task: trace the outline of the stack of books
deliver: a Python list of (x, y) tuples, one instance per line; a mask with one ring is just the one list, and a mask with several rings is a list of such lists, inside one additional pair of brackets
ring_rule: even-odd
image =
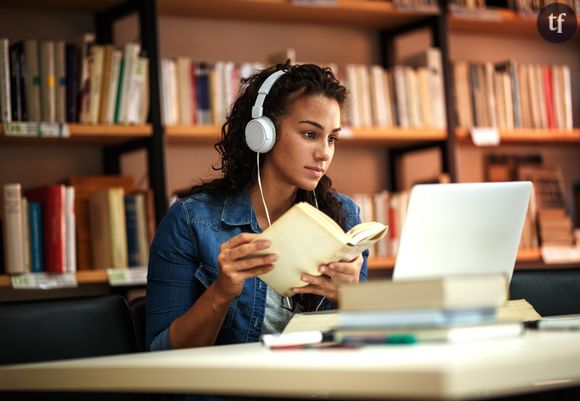
[(484, 275), (482, 276), (452, 276), (429, 279), (362, 283), (358, 285), (345, 285), (340, 289), (339, 298), (340, 309), (334, 332), (336, 340), (343, 343), (407, 343), (431, 341), (461, 342), (519, 335), (524, 331), (521, 322), (498, 320), (496, 310), (506, 302), (507, 292), (506, 278), (500, 275)]
[(500, 275), (485, 275), (483, 276), (453, 276), (429, 279), (396, 281), (377, 281), (341, 286), (339, 294), (339, 310), (335, 312), (296, 314), (288, 324), (281, 336), (302, 332), (318, 331), (332, 335), (319, 336), (321, 341), (331, 339), (333, 343), (346, 345), (383, 344), (407, 344), (419, 342), (456, 342), (479, 341), (518, 336), (524, 332), (523, 322), (516, 320), (508, 320), (498, 317), (497, 310), (506, 303), (507, 293), (507, 279)]

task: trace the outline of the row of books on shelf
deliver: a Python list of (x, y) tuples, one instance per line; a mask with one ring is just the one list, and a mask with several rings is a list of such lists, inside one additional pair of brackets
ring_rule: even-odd
[[(370, 257), (380, 258), (397, 257), (400, 237), (403, 230), (409, 195), (409, 191), (394, 192), (383, 191), (376, 193), (356, 193), (351, 196), (360, 207), (361, 221), (376, 221), (389, 226), (388, 234), (377, 242), (369, 249)], [(554, 208), (538, 208), (536, 199), (538, 190), (536, 190), (525, 218), (524, 225), (520, 241), (520, 250), (537, 249), (541, 246), (545, 247), (552, 246), (574, 246), (574, 226), (570, 216), (564, 207)]]
[(149, 245), (155, 232), (152, 193), (147, 190), (134, 190), (132, 177), (122, 176), (70, 177), (65, 184), (61, 183), (23, 190), (20, 183), (5, 184), (3, 188), (3, 201), (4, 273), (11, 274), (42, 272), (55, 273), (73, 273), (79, 270), (138, 267), (147, 266)]
[(455, 99), (457, 120), (460, 127), (469, 128), (476, 126), (485, 127), (496, 127), (502, 130), (525, 129), (550, 129), (573, 130), (572, 87), (570, 69), (567, 65), (543, 65), (527, 63), (519, 63), (514, 60), (499, 63), (453, 62), (453, 70), (455, 89)]
[[(441, 54), (438, 48), (431, 48), (406, 59), (403, 64), (387, 70), (377, 65), (372, 66), (349, 64), (340, 69), (336, 64), (328, 64), (349, 90), (347, 110), (344, 123), (353, 127), (419, 127), (444, 128), (446, 123), (445, 112)], [(219, 124), (224, 122), (232, 103), (240, 88), (240, 80), (265, 67), (262, 63), (244, 63), (236, 66), (233, 62), (220, 62), (211, 63), (195, 62), (189, 57), (178, 57), (174, 59), (162, 59), (163, 105), (163, 120), (166, 125)], [(291, 48), (287, 53), (291, 62), (295, 62), (295, 53)], [(283, 57), (275, 61), (285, 63)]]
[[(412, 344), (418, 342), (453, 342), (488, 341), (493, 339), (519, 336), (525, 331), (523, 322), (539, 320), (541, 316), (525, 300), (507, 301), (507, 278), (499, 275), (474, 275), (470, 276), (454, 276), (392, 281), (375, 281), (353, 285), (343, 285), (339, 290), (338, 310), (332, 313), (316, 314), (295, 314), (281, 335), (263, 336), (262, 343), (275, 349), (298, 346), (313, 347), (325, 347), (329, 343), (333, 345), (358, 346), (368, 344)], [(317, 332), (325, 333), (325, 337), (308, 335)]]
[(94, 34), (85, 34), (80, 43), (27, 39), (10, 44), (8, 39), (0, 39), (0, 122), (37, 122), (54, 123), (77, 122), (91, 124), (132, 124), (145, 123), (149, 108), (148, 58), (140, 56), (140, 45), (135, 43), (127, 43), (122, 50), (110, 45), (96, 44)]

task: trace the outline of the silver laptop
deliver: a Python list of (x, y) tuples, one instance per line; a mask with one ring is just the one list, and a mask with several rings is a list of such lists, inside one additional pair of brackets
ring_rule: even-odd
[(393, 275), (393, 280), (435, 277), (444, 275), (502, 273), (511, 280), (532, 188), (531, 182), (503, 182), (494, 183), (437, 184), (417, 185), (411, 190), (408, 207)]

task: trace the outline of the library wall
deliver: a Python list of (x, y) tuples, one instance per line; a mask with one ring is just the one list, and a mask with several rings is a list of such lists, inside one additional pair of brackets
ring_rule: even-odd
[[(160, 34), (159, 38), (161, 57), (191, 56), (193, 60), (210, 62), (231, 60), (237, 63), (252, 61), (267, 63), (267, 56), (293, 47), (296, 51), (298, 61), (322, 63), (333, 62), (341, 66), (347, 63), (359, 63), (366, 64), (379, 63), (377, 31), (370, 30), (322, 26), (311, 24), (288, 24), (232, 21), (187, 18), (159, 17)], [(359, 192), (375, 192), (385, 188), (386, 172), (385, 148), (373, 146), (353, 147), (339, 142), (333, 163), (328, 173), (338, 190), (348, 194)], [(168, 196), (177, 189), (187, 188), (203, 179), (216, 175), (210, 165), (219, 163), (218, 156), (211, 144), (204, 145), (169, 142), (166, 153)], [(137, 19), (129, 16), (115, 26), (115, 36), (118, 45), (135, 38)], [(145, 157), (131, 156), (123, 162), (123, 171), (132, 174), (138, 170), (137, 164), (143, 165)]]

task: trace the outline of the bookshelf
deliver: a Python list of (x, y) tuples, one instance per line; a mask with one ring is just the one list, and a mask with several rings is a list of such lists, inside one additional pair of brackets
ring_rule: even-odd
[[(159, 21), (165, 17), (191, 18), (191, 24), (201, 20), (243, 22), (301, 27), (306, 25), (335, 26), (375, 32), (377, 58), (385, 67), (393, 65), (395, 57), (393, 40), (399, 35), (425, 28), (430, 31), (432, 44), (442, 49), (446, 87), (447, 130), (425, 129), (399, 129), (358, 128), (351, 130), (352, 136), (344, 135), (340, 146), (353, 147), (383, 148), (389, 159), (407, 150), (436, 145), (443, 149), (444, 167), (455, 181), (456, 140), (460, 146), (470, 142), (468, 130), (455, 128), (449, 66), (448, 36), (455, 33), (490, 35), (509, 35), (515, 37), (536, 37), (535, 19), (522, 17), (510, 10), (500, 10), (493, 19), (453, 16), (433, 9), (411, 10), (398, 10), (390, 3), (381, 1), (337, 0), (334, 7), (316, 5), (298, 6), (286, 0), (220, 0), (206, 1), (152, 0), (136, 1), (114, 0), (95, 1), (59, 0), (48, 2), (37, 0), (4, 1), (1, 8), (30, 9), (87, 13), (93, 15), (98, 40), (105, 42), (113, 39), (113, 24), (126, 16), (137, 13), (137, 28), (141, 34), (142, 47), (147, 51), (152, 67), (149, 72), (149, 84), (152, 89), (149, 124), (139, 126), (114, 126), (69, 124), (71, 138), (16, 138), (6, 136), (0, 123), (0, 144), (24, 146), (54, 143), (65, 146), (69, 144), (85, 144), (103, 148), (104, 167), (105, 173), (115, 173), (119, 171), (120, 158), (124, 153), (140, 149), (146, 149), (149, 182), (155, 193), (155, 204), (157, 219), (161, 218), (167, 207), (167, 176), (165, 162), (165, 152), (171, 145), (191, 145), (210, 149), (219, 135), (219, 126), (162, 126), (159, 96), (160, 81), (159, 64), (162, 49), (158, 38), (161, 32)], [(529, 144), (545, 145), (555, 143), (566, 145), (580, 145), (580, 128), (572, 131), (540, 130), (518, 130), (501, 132), (502, 144), (518, 145)], [(82, 271), (76, 274), (79, 284), (107, 283), (107, 274), (101, 271)], [(369, 260), (369, 270), (390, 270), (394, 265), (394, 258)], [(541, 256), (537, 253), (521, 253), (518, 257), (518, 267), (528, 262), (541, 263)], [(9, 277), (0, 275), (0, 287), (9, 287)], [(394, 188), (397, 183), (387, 177), (386, 187)], [(228, 49), (221, 52), (222, 60), (228, 57)], [(447, 2), (441, 1), (444, 9)]]

